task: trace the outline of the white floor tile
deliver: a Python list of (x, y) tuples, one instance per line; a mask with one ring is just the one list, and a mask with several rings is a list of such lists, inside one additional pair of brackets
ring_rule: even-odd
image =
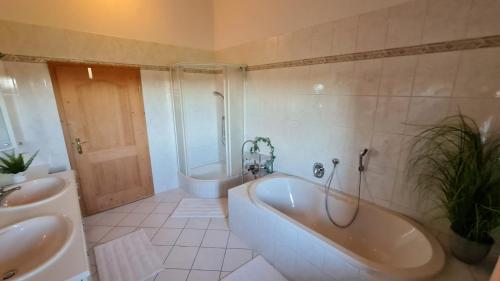
[(238, 248), (247, 249), (251, 249), (251, 247), (250, 247), (237, 236), (233, 233), (231, 232), (229, 237), (228, 248)]
[(185, 218), (175, 218), (169, 217), (171, 218), (168, 218), (164, 225), (161, 227), (168, 228), (184, 228), (187, 222), (187, 219)]
[(150, 214), (149, 216), (144, 219), (140, 226), (143, 227), (161, 227), (164, 223), (167, 220), (168, 216), (167, 214)]
[(174, 269), (165, 269), (158, 274), (155, 280), (156, 281), (186, 281), (189, 273), (189, 270)]
[(83, 223), (88, 226), (97, 225), (99, 225), (99, 223), (101, 220), (101, 218), (106, 214), (104, 213), (97, 213), (99, 214), (90, 215), (92, 216), (87, 216), (83, 218)]
[(220, 280), (221, 280), (225, 277), (231, 273), (231, 272), (222, 271), (220, 274)]
[(150, 213), (155, 209), (158, 204), (159, 203), (151, 202), (143, 202), (131, 211), (133, 212), (131, 213), (145, 213), (149, 214)]
[(142, 222), (147, 216), (147, 214), (134, 213), (130, 213), (122, 219), (118, 225), (119, 226), (139, 226)]
[(191, 269), (197, 253), (199, 248), (195, 247), (184, 247), (174, 246), (171, 250), (169, 254), (164, 263), (165, 268), (186, 269)]
[(228, 230), (229, 230), (229, 228), (227, 218), (211, 218), (208, 228), (209, 229)]
[(205, 231), (206, 230), (194, 229), (183, 229), (182, 232), (177, 240), (176, 245), (181, 246), (195, 246), (199, 247), (201, 244)]
[(101, 243), (105, 243), (115, 239), (132, 232), (136, 230), (136, 227), (113, 227), (100, 241)]
[(107, 211), (109, 212), (102, 213), (102, 215), (99, 221), (98, 220), (98, 225), (109, 226), (116, 226), (126, 215), (127, 217), (127, 213), (111, 212)]
[(138, 231), (140, 229), (144, 230), (149, 239), (151, 240), (159, 229), (160, 228), (154, 228), (146, 227), (148, 228), (141, 227), (139, 229), (138, 227)]
[(207, 229), (208, 225), (210, 221), (210, 218), (189, 218), (185, 228), (200, 229)]
[(187, 195), (188, 194), (184, 191), (180, 189), (176, 189), (178, 190), (173, 190), (164, 192), (161, 194), (162, 198), (162, 202), (169, 203), (177, 203), (182, 200), (183, 197)]
[(108, 211), (111, 212), (123, 212), (128, 213), (130, 212), (138, 206), (142, 202), (134, 202), (118, 207), (114, 208)]
[(190, 272), (187, 280), (190, 281), (215, 281), (219, 280), (220, 271), (205, 271), (195, 270), (191, 270), (191, 272)]
[(200, 248), (196, 257), (195, 261), (193, 265), (193, 269), (208, 270), (221, 270), (224, 257), (225, 249), (215, 248)]
[(85, 236), (87, 241), (92, 242), (97, 242), (103, 238), (112, 228), (113, 227), (105, 226), (87, 226), (85, 232)]
[(152, 240), (152, 244), (157, 245), (174, 245), (180, 234), (182, 230), (180, 229), (170, 229), (162, 228), (156, 233)]
[(227, 249), (225, 256), (223, 265), (222, 270), (225, 271), (233, 271), (235, 270), (252, 259), (252, 252), (251, 250), (243, 249)]
[(202, 247), (211, 247), (226, 248), (227, 242), (228, 244), (229, 231), (223, 230), (207, 230), (205, 234), (204, 238), (202, 242)]
[(154, 274), (154, 275), (147, 278), (142, 281), (154, 281), (156, 278), (157, 274)]
[(161, 203), (157, 205), (153, 211), (153, 213), (171, 214), (176, 207), (176, 204), (174, 203)]
[(160, 203), (162, 199), (161, 195), (157, 194), (154, 195), (141, 200), (142, 202), (155, 203)]
[(163, 264), (164, 260), (165, 261), (169, 254), (171, 249), (172, 249), (172, 246), (165, 246), (157, 245), (153, 245), (153, 247), (156, 251), (160, 258)]

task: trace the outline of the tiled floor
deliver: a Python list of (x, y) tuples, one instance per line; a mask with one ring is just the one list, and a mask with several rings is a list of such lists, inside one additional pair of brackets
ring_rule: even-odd
[(188, 219), (170, 218), (171, 214), (181, 199), (190, 195), (179, 189), (161, 193), (149, 198), (84, 218), (84, 226), (89, 252), (89, 261), (91, 265), (92, 280), (98, 280), (94, 254), (92, 249), (97, 245), (107, 242), (139, 229), (144, 229), (155, 248), (162, 258), (165, 269), (150, 280), (154, 281), (217, 281), (252, 259), (256, 254), (230, 231), (226, 219), (216, 218), (192, 218)]

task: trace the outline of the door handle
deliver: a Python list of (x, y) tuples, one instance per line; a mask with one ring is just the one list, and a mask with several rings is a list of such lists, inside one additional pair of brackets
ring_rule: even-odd
[(88, 141), (81, 141), (80, 138), (75, 138), (75, 142), (77, 151), (79, 154), (83, 154), (82, 144), (86, 143)]

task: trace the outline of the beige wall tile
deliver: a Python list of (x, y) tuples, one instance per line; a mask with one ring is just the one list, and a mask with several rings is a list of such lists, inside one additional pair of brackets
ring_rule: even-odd
[(419, 0), (415, 0), (410, 2), (390, 8), (389, 11), (389, 19), (387, 35), (387, 40), (385, 46), (386, 48), (390, 48), (415, 45), (419, 44), (421, 41), (425, 15), (426, 11), (426, 1)]
[(385, 45), (387, 33), (389, 10), (387, 9), (380, 10), (364, 14), (359, 16), (358, 28), (356, 44), (356, 52), (372, 50), (383, 49)]
[(384, 58), (383, 62), (381, 82), (379, 93), (380, 95), (399, 96), (411, 96), (413, 82), (415, 74), (417, 62), (417, 56), (406, 56), (402, 57)]
[(470, 37), (474, 37), (494, 35), (500, 34), (500, 1), (496, 0), (472, 0), (472, 7), (469, 14), (467, 36)]
[(456, 84), (453, 95), (457, 97), (500, 97), (500, 48), (492, 48), (488, 49), (480, 49), (467, 51), (463, 51), (462, 54), (460, 66), (458, 72)]
[(445, 53), (440, 53), (424, 55), (419, 56), (413, 89), (413, 96), (451, 96), (456, 75), (460, 56), (460, 52), (449, 52)]
[(139, 41), (94, 34), (33, 25), (0, 20), (0, 50), (5, 53), (19, 55), (40, 56), (54, 58), (87, 60), (114, 63), (165, 65), (181, 61), (213, 61), (214, 55), (212, 51), (187, 48), (150, 42)]
[(432, 125), (439, 121), (447, 115), (449, 106), (450, 100), (449, 98), (421, 97), (412, 97), (410, 103), (408, 116), (406, 122), (407, 125), (404, 133), (407, 135), (415, 135), (427, 126)]
[(361, 187), (364, 187), (362, 191), (362, 198), (376, 203), (377, 204), (383, 206), (389, 205), (388, 201), (391, 199), (396, 180), (397, 170), (394, 169), (376, 165), (372, 165), (370, 169), (366, 171), (366, 183)]
[(310, 89), (310, 93), (323, 94), (332, 94), (332, 85), (331, 74), (330, 70), (331, 66), (330, 64), (321, 64), (317, 65), (310, 66), (309, 81), (311, 87)]
[(375, 60), (358, 61), (354, 63), (354, 70), (355, 84), (354, 89), (352, 95), (377, 95), (380, 83), (380, 79), (382, 70), (382, 59), (377, 59)]
[(331, 54), (331, 49), (333, 41), (334, 23), (332, 22), (327, 23), (315, 26), (312, 28), (311, 51), (311, 56), (314, 57), (326, 56)]
[(309, 76), (310, 66), (302, 66), (300, 67), (293, 67), (286, 69), (286, 83), (288, 84), (285, 88), (288, 92), (293, 93), (299, 93), (303, 94), (306, 93), (310, 93), (312, 88), (310, 84)]
[(410, 101), (410, 97), (384, 97), (380, 96), (378, 100), (377, 108), (376, 112), (374, 128), (375, 132), (392, 133), (399, 134), (404, 133), (405, 126), (405, 122), (407, 117)]
[(500, 99), (480, 98), (457, 98), (451, 100), (449, 111), (449, 115), (457, 114), (460, 112), (465, 115), (472, 118), (477, 124), (481, 129), (484, 132), (489, 134), (495, 132), (495, 133), (499, 132), (500, 128)]
[(355, 51), (355, 47), (357, 35), (358, 23), (358, 17), (356, 16), (337, 21), (334, 24), (334, 33), (333, 37), (331, 53), (332, 55), (339, 54), (351, 53)]
[(305, 29), (294, 32), (285, 34), (278, 37), (278, 48), (277, 57), (279, 61), (283, 61), (299, 59), (311, 57), (311, 43), (312, 33), (310, 29)]
[(354, 71), (354, 62), (344, 62), (340, 63), (332, 64), (330, 69), (331, 73), (332, 89), (332, 94), (337, 95), (352, 95), (354, 88), (355, 84)]
[(361, 96), (344, 96), (340, 101), (338, 109), (342, 116), (342, 122), (341, 126), (349, 128), (371, 130), (373, 126), (375, 114), (376, 109), (377, 97)]
[(423, 34), (422, 43), (441, 42), (439, 41), (454, 40), (459, 39), (464, 37), (466, 32), (467, 17), (470, 9), (471, 1), (473, 0), (431, 0), (426, 2), (428, 3), (427, 12), (425, 20), (425, 25)]
[(401, 147), (404, 136), (397, 134), (374, 133), (372, 137), (370, 148), (370, 155), (369, 164), (371, 164), (387, 168), (397, 169), (401, 151)]

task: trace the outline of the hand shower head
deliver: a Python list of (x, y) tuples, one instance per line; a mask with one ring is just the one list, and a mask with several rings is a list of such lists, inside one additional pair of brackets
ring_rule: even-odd
[(365, 166), (363, 164), (363, 159), (366, 155), (368, 153), (368, 149), (366, 148), (365, 148), (360, 152), (359, 157), (359, 164), (358, 168), (359, 172), (363, 172), (365, 170)]
[(224, 95), (217, 91), (213, 91), (213, 94), (221, 98), (222, 99), (224, 99)]

